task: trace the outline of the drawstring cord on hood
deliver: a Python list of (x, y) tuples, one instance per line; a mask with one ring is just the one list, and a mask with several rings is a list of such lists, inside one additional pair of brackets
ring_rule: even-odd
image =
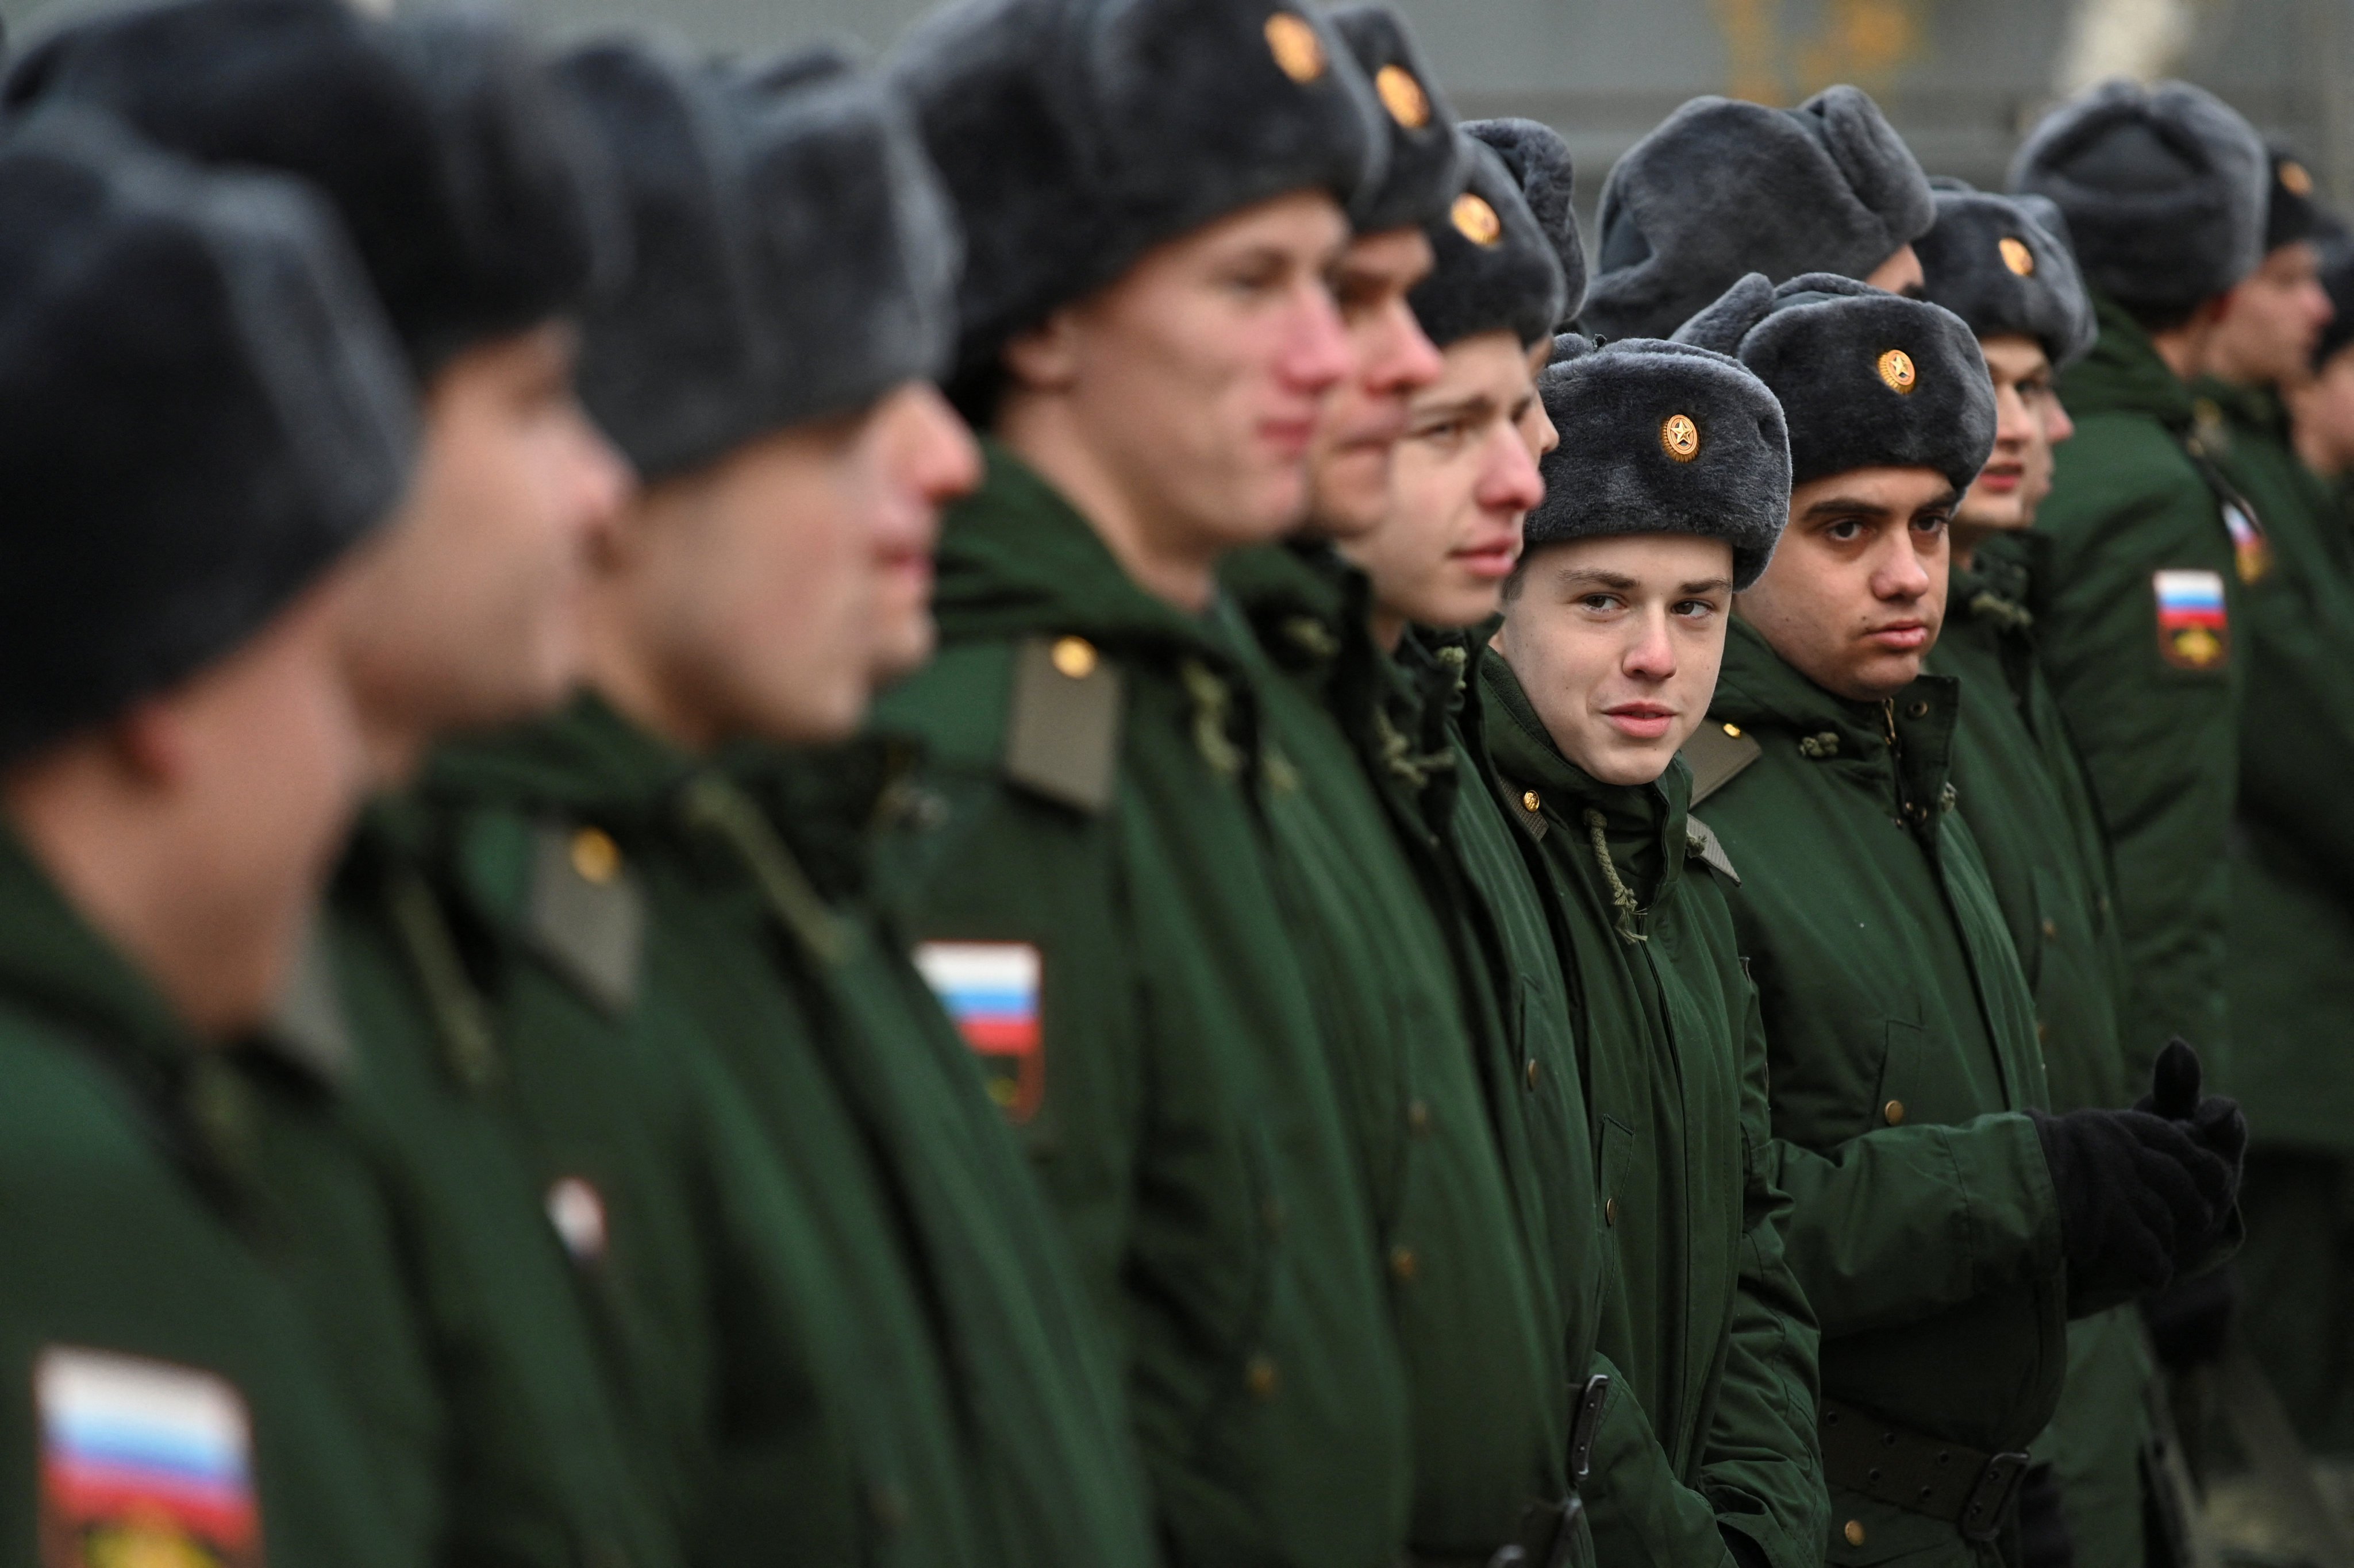
[(1590, 808), (1583, 812), (1583, 820), (1588, 830), (1591, 845), (1617, 912), (1614, 927), (1620, 938), (1634, 945), (1648, 941), (1648, 936), (1636, 927), (1642, 912), (1636, 895), (1621, 880), (1611, 856), (1606, 832), (1606, 819), (1600, 811)]

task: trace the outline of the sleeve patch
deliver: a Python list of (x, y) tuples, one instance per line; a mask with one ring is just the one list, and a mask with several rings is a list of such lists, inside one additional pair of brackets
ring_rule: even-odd
[(2153, 577), (2159, 652), (2166, 662), (2179, 668), (2204, 671), (2221, 669), (2229, 658), (2229, 625), (2223, 581), (2220, 573), (2204, 569), (2158, 570)]
[(918, 944), (914, 956), (916, 965), (981, 1063), (991, 1097), (1014, 1123), (1027, 1123), (1035, 1114), (1043, 1097), (1045, 1063), (1041, 1001), (1044, 960), (1037, 946), (1022, 942), (933, 941)]
[(50, 1565), (130, 1563), (217, 1563), (226, 1568), (258, 1568), (261, 1562), (261, 1525), (251, 1473), (249, 1417), (239, 1392), (221, 1377), (195, 1369), (99, 1351), (53, 1346), (41, 1352), (34, 1373), (41, 1440), (42, 1562)]

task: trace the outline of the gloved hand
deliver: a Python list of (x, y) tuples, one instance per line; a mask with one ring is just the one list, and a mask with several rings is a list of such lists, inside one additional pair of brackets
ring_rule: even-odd
[(2151, 1088), (2133, 1108), (2162, 1117), (2184, 1126), (2194, 1139), (2226, 1161), (2232, 1173), (2232, 1202), (2235, 1204), (2249, 1138), (2245, 1118), (2235, 1099), (2201, 1094), (2201, 1067), (2194, 1049), (2178, 1035), (2161, 1052), (2154, 1064)]
[(2059, 1116), (2030, 1111), (2058, 1194), (2071, 1318), (2099, 1311), (2168, 1284), (2180, 1264), (2197, 1259), (2211, 1238), (2221, 1234), (2232, 1213), (2237, 1187), (2236, 1171), (2226, 1156), (2198, 1139), (2185, 1123), (2144, 1110), (2084, 1109)]

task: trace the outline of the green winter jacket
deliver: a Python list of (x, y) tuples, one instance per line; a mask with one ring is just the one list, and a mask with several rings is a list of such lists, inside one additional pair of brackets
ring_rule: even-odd
[[(0, 830), (0, 1365), (7, 1369), (0, 1414), (0, 1563), (16, 1568), (89, 1561), (214, 1561), (232, 1568), (422, 1567), (435, 1553), (406, 1497), (423, 1478), (406, 1457), (389, 1476), (337, 1361), (278, 1266), (279, 1219), (256, 1164), (264, 1151), (247, 1081), (219, 1053), (191, 1036), (147, 980), (75, 912), (11, 831)], [(367, 1347), (391, 1362), (387, 1383), (408, 1375), (425, 1422), (438, 1417), (414, 1340), (397, 1334)]]
[[(1603, 1562), (1671, 1563), (1728, 1560), (1718, 1531), (1740, 1534), (1776, 1565), (1819, 1562), (1828, 1523), (1816, 1430), (1817, 1326), (1782, 1249), (1790, 1200), (1774, 1185), (1766, 1043), (1717, 879), (1734, 874), (1723, 859), (1703, 873), (1686, 869), (1706, 838), (1685, 816), (1691, 775), (1679, 762), (1654, 786), (1606, 788), (1560, 755), (1509, 666), (1493, 656), (1482, 662), (1493, 763), (1542, 858), (1569, 931), (1561, 957), (1570, 983), (1603, 1210), (1606, 1277), (1600, 1348), (1630, 1383), (1680, 1492), (1679, 1530), (1662, 1537), (1642, 1510), (1617, 1506), (1613, 1475), (1597, 1477), (1594, 1507), (1597, 1552)], [(1609, 849), (1606, 872), (1593, 836), (1597, 821)]]
[(947, 816), (900, 867), (914, 926), (969, 1034), (1005, 1063), (1011, 1106), (1104, 1319), (1123, 1351), (1132, 1415), (1173, 1564), (1389, 1566), (1405, 1542), (1410, 1494), (1408, 1398), (1366, 1193), (1320, 1029), (1319, 998), (1292, 938), (1268, 818), (1299, 774), (1267, 741), (1251, 664), (1220, 628), (1154, 599), (1128, 578), (1087, 522), (1020, 461), (992, 445), (984, 486), (949, 513), (938, 555), (939, 658), (882, 705), (877, 727), (914, 733), (928, 749)]
[(2034, 604), (2040, 656), (2084, 764), (2113, 845), (2118, 918), (2129, 972), (2122, 1021), (2126, 1083), (2144, 1083), (2157, 1052), (2174, 1034), (2188, 1037), (2220, 1076), (2229, 1057), (2225, 943), (2230, 889), (2226, 836), (2237, 785), (2239, 717), (2245, 659), (2241, 643), (2250, 577), (2261, 573), (2255, 549), (2240, 558), (2213, 486), (2185, 445), (2193, 431), (2192, 395), (2115, 302), (2094, 296), (2101, 334), (2090, 355), (2062, 375), (2059, 390), (2077, 426), (2074, 438), (2058, 449), (2055, 487), (2038, 513), (2050, 569), (2037, 574)]
[(1326, 547), (1299, 546), (1242, 551), (1221, 569), (1235, 638), (1256, 678), (1267, 739), (1299, 783), (1272, 796), (1267, 812), (1280, 884), (1310, 980), (1386, 1267), (1414, 1420), (1415, 1504), (1408, 1531), (1411, 1550), (1426, 1558), (1484, 1558), (1521, 1539), (1523, 1515), (1564, 1497), (1570, 1382), (1549, 1281), (1537, 1264), (1544, 1220), (1531, 1180), (1511, 1182), (1489, 1107), (1514, 1081), (1497, 1029), (1475, 1030), (1474, 1009), (1490, 993), (1466, 990), (1457, 946), (1400, 833), (1413, 832), (1423, 858), (1437, 847), (1416, 807), (1384, 803), (1389, 783), (1427, 782), (1433, 767), (1404, 743), (1382, 745), (1391, 671), (1367, 630), (1365, 579)]
[[(1745, 621), (1734, 621), (1708, 725), (1685, 752), (1723, 783), (1696, 802), (1743, 880), (1727, 892), (1741, 951), (1757, 989), (1767, 1044), (1780, 1185), (1792, 1196), (1787, 1255), (1821, 1325), (1821, 1392), (1925, 1434), (1990, 1451), (2021, 1449), (2051, 1419), (2065, 1370), (2064, 1285), (2057, 1196), (2027, 1108), (2046, 1103), (2031, 999), (1970, 831), (1956, 813), (1947, 775), (1959, 694), (1950, 678), (1925, 677), (1886, 704), (1837, 699), (1786, 664)], [(1921, 1552), (1960, 1561), (1970, 1555), (1955, 1525), (1886, 1507), (1835, 1486), (1831, 1518), (1840, 1522), (1829, 1550), (1833, 1563), (1873, 1563)]]

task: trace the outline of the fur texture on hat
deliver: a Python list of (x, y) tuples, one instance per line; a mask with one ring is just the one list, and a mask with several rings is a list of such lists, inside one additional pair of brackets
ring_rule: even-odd
[(1787, 111), (1712, 96), (1687, 102), (1627, 153), (1606, 179), (1600, 200), (1596, 275), (1581, 320), (1588, 330), (1612, 336), (1665, 336), (1745, 273), (1760, 270), (1775, 282), (1808, 271), (1863, 277), (1927, 229), (1935, 217), (1929, 188), (1916, 160), (1869, 96), (1850, 86), (1834, 86)]
[(84, 102), (114, 112), (149, 140), (202, 162), (260, 165), (311, 179), (339, 209), (420, 377), (471, 344), (523, 329), (567, 309), (599, 280), (617, 281), (627, 263), (599, 172), (582, 154), (594, 141), (514, 33), (482, 19), (448, 16), (388, 22), (371, 20), (339, 0), (167, 0), (70, 25), (21, 57), (0, 92), (13, 111), (52, 101)]
[(1440, 347), (1481, 333), (1510, 330), (1531, 347), (1553, 334), (1574, 311), (1584, 271), (1572, 197), (1574, 174), (1566, 144), (1549, 128), (1531, 121), (1502, 119), (1468, 122), (1461, 130), (1470, 165), (1469, 185), (1447, 213), (1425, 226), (1436, 258), (1433, 270), (1408, 296), (1426, 334)]
[(10, 674), (0, 705), (0, 761), (13, 760), (99, 723), (194, 674), (242, 644), (389, 512), (404, 490), (413, 451), (416, 395), (382, 313), (329, 207), (295, 180), (255, 172), (206, 172), (138, 145), (110, 121), (63, 107), (39, 115), (0, 145), (0, 656)]
[(1776, 287), (1753, 273), (1679, 330), (1675, 340), (1737, 356), (1774, 392), (1787, 412), (1793, 486), (1840, 472), (1879, 467), (1926, 467), (1941, 472), (1960, 491), (1969, 487), (1992, 450), (1996, 419), (1993, 388), (1976, 337), (1961, 319), (1941, 306), (1893, 294), (1832, 273), (1803, 275)]
[(2013, 159), (2011, 189), (2047, 196), (2064, 213), (2083, 276), (2089, 285), (2132, 307), (2151, 310), (2188, 309), (2231, 288), (2261, 261), (2269, 161), (2261, 139), (2239, 113), (2200, 89), (2173, 80), (2147, 86), (2112, 79), (2052, 110), (2031, 132)]
[(1958, 315), (1980, 338), (2012, 334), (2036, 338), (2055, 367), (2070, 363), (2089, 349), (2098, 333), (2091, 303), (2067, 245), (2055, 228), (2062, 221), (2051, 202), (2038, 196), (2006, 196), (1943, 183), (1936, 193), (1937, 222), (1914, 245), (1924, 267), (1925, 297)]
[(1146, 251), (1256, 203), (1299, 190), (1325, 190), (1345, 206), (1381, 176), (1386, 159), (1386, 117), (1349, 49), (1320, 13), (1289, 0), (958, 0), (917, 26), (899, 47), (891, 69), (915, 106), (926, 146), (943, 177), (966, 235), (967, 259), (959, 294), (959, 375), (989, 371), (1006, 340), (1123, 275)]
[(2274, 143), (2267, 145), (2270, 176), (2267, 185), (2264, 249), (2267, 253), (2286, 245), (2315, 239), (2322, 231), (2325, 221), (2323, 210), (2315, 198), (2315, 181), (2308, 165), (2287, 149)]
[(1787, 522), (1791, 482), (1789, 440), (1782, 407), (1766, 385), (1738, 360), (1710, 349), (1651, 339), (1629, 339), (1560, 353), (1539, 379), (1544, 406), (1562, 440), (1541, 461), (1546, 498), (1527, 518), (1523, 534), (1529, 549), (1573, 539), (1676, 532), (1724, 540), (1733, 549), (1734, 588), (1746, 589), (1763, 573)]
[(951, 303), (958, 247), (944, 200), (903, 107), (885, 84), (850, 73), (836, 58), (734, 78), (633, 42), (598, 42), (571, 52), (557, 69), (605, 139), (638, 261), (628, 289), (584, 316), (579, 386), (590, 412), (649, 481), (695, 468), (771, 430), (860, 408), (895, 384), (939, 373), (952, 341)]
[(1359, 233), (1373, 233), (1439, 220), (1464, 186), (1469, 172), (1468, 153), (1455, 133), (1457, 122), (1404, 18), (1384, 5), (1352, 5), (1330, 10), (1326, 17), (1348, 45), (1383, 111), (1380, 120), (1388, 144), (1382, 177), (1366, 183), (1351, 205), (1351, 219)]

